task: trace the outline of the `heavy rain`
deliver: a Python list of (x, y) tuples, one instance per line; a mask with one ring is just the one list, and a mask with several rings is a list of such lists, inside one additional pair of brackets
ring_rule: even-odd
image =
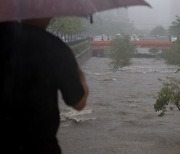
[[(53, 11), (53, 17), (50, 21), (45, 31), (60, 39), (72, 50), (73, 54), (84, 74), (89, 88), (89, 94), (86, 106), (82, 111), (78, 111), (67, 105), (60, 90), (58, 90), (58, 102), (60, 125), (56, 137), (63, 154), (180, 154), (180, 115), (180, 13), (180, 0), (145, 0), (151, 7), (144, 5), (131, 5), (110, 9), (105, 9), (105, 11), (90, 12), (86, 18), (86, 14), (82, 14), (87, 10), (78, 5), (78, 12), (74, 13), (74, 6), (67, 4), (61, 6), (69, 6), (73, 11), (69, 13), (61, 11), (62, 16), (54, 16), (58, 13)], [(13, 16), (12, 20), (20, 18), (24, 19), (26, 14), (17, 11), (19, 16)], [(48, 60), (44, 62), (40, 66), (45, 70), (51, 68), (48, 64)], [(43, 111), (43, 104), (50, 94), (46, 92), (47, 96), (43, 98), (39, 109)], [(42, 12), (44, 17), (48, 11), (46, 6), (46, 10)], [(29, 17), (35, 17), (36, 13), (33, 12)], [(89, 7), (94, 1), (88, 0)], [(41, 17), (37, 9), (37, 18)], [(33, 62), (31, 62), (33, 68), (37, 69)], [(57, 74), (62, 74), (67, 71), (65, 67), (64, 71)], [(49, 79), (41, 83), (50, 83)], [(0, 20), (7, 20), (7, 19), (0, 16)], [(47, 77), (51, 76), (47, 70)], [(46, 119), (50, 118), (47, 112)], [(55, 6), (49, 10), (55, 10)], [(38, 61), (36, 56), (33, 60)], [(32, 97), (36, 98), (34, 92)], [(48, 109), (52, 110), (50, 104)], [(89, 11), (96, 10), (96, 7)], [(0, 15), (2, 11), (0, 5)], [(43, 75), (42, 79), (47, 79)], [(25, 8), (22, 10), (28, 12)], [(49, 56), (57, 59), (55, 56)], [(50, 124), (54, 122), (49, 120)], [(32, 79), (27, 75), (29, 80)], [(27, 59), (28, 56), (24, 54)]]

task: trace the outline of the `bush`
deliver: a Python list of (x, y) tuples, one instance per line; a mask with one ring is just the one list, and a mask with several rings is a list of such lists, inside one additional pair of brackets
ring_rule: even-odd
[(130, 40), (129, 36), (125, 35), (122, 37), (118, 37), (113, 40), (111, 46), (108, 51), (108, 55), (111, 60), (111, 65), (113, 65), (113, 67), (118, 68), (118, 67), (122, 67), (126, 66), (130, 64), (130, 59), (133, 55), (136, 50), (135, 44), (133, 44)]
[[(163, 85), (159, 92), (157, 94), (157, 99), (155, 105), (154, 103), (154, 108), (156, 112), (157, 112), (161, 111), (160, 112), (159, 116), (163, 116), (167, 110), (167, 106), (173, 105), (174, 106), (178, 108), (179, 111), (180, 109), (180, 81), (177, 80), (177, 79), (170, 77), (172, 78), (168, 78), (167, 76), (166, 80), (159, 80), (163, 82)], [(170, 109), (173, 109), (173, 107), (170, 107)]]
[(180, 63), (180, 40), (179, 40), (177, 41), (176, 41), (172, 48), (172, 49), (165, 51), (163, 51), (163, 57), (165, 60), (167, 64), (178, 65), (179, 67)]

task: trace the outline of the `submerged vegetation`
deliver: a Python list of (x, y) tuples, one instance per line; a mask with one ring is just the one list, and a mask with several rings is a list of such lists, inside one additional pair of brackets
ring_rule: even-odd
[(108, 50), (108, 56), (111, 60), (111, 65), (116, 68), (121, 67), (122, 67), (126, 66), (130, 64), (130, 59), (136, 51), (136, 47), (135, 44), (133, 44), (130, 40), (129, 36), (127, 35), (123, 35), (122, 37), (118, 37), (113, 40), (111, 46)]
[(169, 106), (171, 110), (172, 110), (174, 106), (178, 108), (179, 112), (180, 110), (180, 81), (177, 80), (177, 79), (170, 77), (172, 78), (168, 78), (167, 76), (166, 80), (161, 80), (163, 84), (162, 88), (160, 90), (157, 94), (157, 99), (155, 105), (154, 103), (154, 108), (156, 112), (160, 112), (159, 116), (163, 116), (167, 111), (167, 107)]

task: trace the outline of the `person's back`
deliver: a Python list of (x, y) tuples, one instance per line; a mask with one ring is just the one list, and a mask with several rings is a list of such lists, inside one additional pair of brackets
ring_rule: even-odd
[[(83, 88), (81, 85), (78, 72), (78, 67), (75, 60), (72, 58), (68, 59), (68, 57), (72, 57), (72, 54), (64, 43), (44, 30), (33, 26), (25, 25), (16, 22), (0, 23), (0, 38), (1, 44), (0, 48), (1, 74), (1, 89), (2, 93), (0, 93), (2, 130), (1, 133), (3, 137), (0, 139), (4, 142), (3, 147), (7, 152), (28, 153), (50, 154), (61, 153), (55, 136), (58, 128), (60, 120), (57, 99), (57, 89), (61, 90), (63, 98), (67, 105), (73, 106), (81, 99), (84, 94)], [(73, 81), (71, 81), (73, 77)]]

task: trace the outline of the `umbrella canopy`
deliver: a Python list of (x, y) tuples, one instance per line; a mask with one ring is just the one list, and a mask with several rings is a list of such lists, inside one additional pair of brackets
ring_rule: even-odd
[(116, 8), (121, 7), (125, 7), (137, 5), (141, 5), (150, 6), (148, 3), (143, 0), (0, 0), (0, 21), (7, 21), (24, 19), (41, 18), (45, 17), (66, 16), (88, 16), (100, 11)]

